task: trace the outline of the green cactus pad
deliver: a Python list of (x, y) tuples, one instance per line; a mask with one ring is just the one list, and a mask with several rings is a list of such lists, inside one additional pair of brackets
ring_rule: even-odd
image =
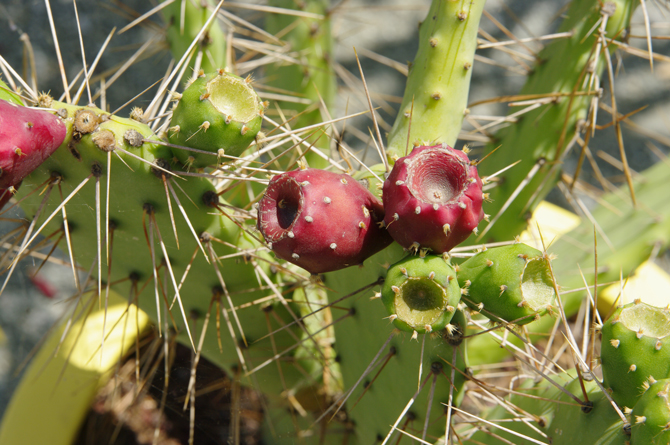
[[(179, 290), (186, 315), (198, 314), (198, 319), (189, 329), (195, 343), (201, 334), (203, 316), (209, 313), (220, 322), (210, 321), (201, 353), (230, 373), (239, 366), (236, 344), (244, 344), (240, 333), (234, 339), (227, 329), (224, 314), (232, 320), (231, 327), (236, 327), (235, 315), (239, 320), (248, 344), (255, 346), (243, 350), (247, 369), (257, 366), (275, 354), (295, 344), (295, 335), (301, 333), (296, 325), (292, 331), (287, 329), (260, 341), (255, 341), (293, 318), (281, 304), (263, 306), (251, 303), (268, 295), (263, 291), (249, 289), (258, 286), (254, 267), (240, 255), (241, 251), (251, 252), (262, 270), (272, 279), (267, 252), (257, 252), (260, 243), (225, 216), (216, 214), (203, 198), (217, 195), (214, 186), (207, 178), (191, 177), (177, 179), (158, 169), (158, 165), (169, 171), (172, 153), (169, 148), (153, 142), (156, 138), (148, 126), (139, 122), (110, 115), (97, 108), (73, 106), (54, 101), (52, 105), (67, 126), (68, 135), (59, 149), (25, 180), (17, 197), (25, 198), (21, 206), (29, 216), (35, 215), (45, 195), (30, 192), (55, 177), (60, 178), (38, 218), (38, 226), (83, 180), (89, 180), (71, 199), (66, 207), (72, 250), (81, 267), (88, 271), (98, 255), (96, 200), (100, 203), (100, 252), (102, 264), (102, 299), (105, 293), (105, 282), (122, 295), (137, 296), (138, 306), (157, 322), (158, 312), (153, 275), (158, 277), (160, 310), (174, 299), (175, 293), (163, 250), (155, 236), (159, 230), (176, 280), (184, 280)], [(246, 383), (255, 385), (266, 392), (278, 394), (304, 380), (302, 373), (294, 366), (282, 366), (280, 379), (276, 364), (272, 364), (244, 378)], [(161, 323), (166, 320), (178, 330), (181, 341), (190, 343), (180, 306), (176, 302), (169, 316), (164, 309)], [(167, 200), (166, 183), (172, 185), (193, 228), (192, 233), (171, 194), (172, 213)], [(108, 179), (110, 224), (109, 263), (106, 258), (105, 221)], [(219, 268), (236, 310), (233, 315), (214, 267)], [(214, 264), (208, 262), (197, 244), (196, 234), (204, 249), (224, 258)], [(58, 213), (44, 230), (47, 234), (60, 229), (64, 220)], [(147, 239), (154, 232), (154, 261)], [(273, 325), (268, 327), (268, 311), (275, 311), (271, 317)], [(96, 177), (100, 183), (100, 195), (96, 198)], [(213, 241), (223, 239), (230, 248)], [(64, 239), (62, 249), (67, 252), (68, 248)], [(174, 231), (179, 234), (179, 243), (175, 240)], [(96, 279), (99, 269), (92, 267)], [(111, 162), (108, 177), (108, 158)]]
[(209, 152), (213, 154), (175, 149), (175, 156), (187, 167), (201, 168), (231, 159), (220, 155), (237, 157), (242, 154), (256, 137), (261, 127), (264, 105), (251, 86), (249, 81), (220, 70), (215, 73), (201, 75), (185, 89), (174, 110), (168, 135), (171, 144)]
[(423, 257), (409, 256), (390, 266), (382, 290), (382, 301), (396, 327), (404, 331), (422, 333), (428, 333), (444, 329), (451, 320), (460, 299), (460, 290), (456, 277), (456, 272), (449, 262), (441, 256), (431, 256)]
[(588, 394), (588, 405), (578, 406), (573, 399), (563, 392), (557, 392), (555, 397), (553, 419), (546, 430), (549, 437), (548, 443), (555, 445), (591, 444), (598, 445), (627, 445), (629, 437), (624, 430), (624, 423), (612, 406), (608, 399), (593, 380), (583, 380), (584, 389), (582, 390), (579, 378), (576, 378), (563, 388), (584, 401), (583, 390)]
[(632, 413), (632, 417), (633, 424), (631, 428), (631, 445), (666, 445), (670, 443), (670, 379), (663, 379), (652, 384), (641, 397), (633, 409)]
[(556, 296), (550, 272), (549, 259), (540, 251), (525, 244), (518, 243), (510, 245), (489, 249), (477, 254), (460, 265), (458, 271), (459, 284), (468, 290), (463, 300), (472, 310), (481, 310), (484, 315), (494, 321), (506, 321), (521, 325), (531, 322), (538, 316), (543, 314), (550, 307)]
[(638, 301), (617, 309), (612, 316), (603, 324), (602, 333), (601, 360), (604, 386), (612, 390), (612, 398), (621, 406), (633, 408), (644, 391), (644, 386), (649, 377), (658, 380), (670, 377), (670, 311), (666, 308), (657, 308)]
[(409, 74), (401, 108), (388, 138), (387, 154), (392, 158), (406, 155), (408, 142), (410, 146), (416, 143), (445, 143), (450, 146), (454, 146), (458, 136), (466, 109), (480, 19), (485, 5), (485, 1), (433, 1), (425, 20), (419, 25), (419, 47), (415, 58), (409, 69)]

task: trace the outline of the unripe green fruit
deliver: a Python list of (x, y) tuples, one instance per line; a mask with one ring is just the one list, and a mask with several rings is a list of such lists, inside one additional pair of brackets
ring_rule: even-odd
[(612, 398), (621, 406), (633, 408), (644, 391), (644, 386), (649, 377), (658, 380), (670, 377), (670, 311), (666, 308), (657, 308), (638, 301), (617, 309), (611, 317), (604, 324), (602, 330), (602, 338), (601, 357), (604, 386), (612, 390)]
[(382, 290), (382, 300), (395, 326), (399, 329), (410, 332), (427, 333), (444, 329), (454, 316), (455, 309), (460, 300), (460, 291), (456, 277), (456, 272), (449, 262), (441, 256), (416, 257), (410, 256), (390, 266)]
[(556, 296), (550, 271), (549, 260), (542, 252), (525, 244), (519, 243), (485, 250), (477, 254), (460, 265), (458, 271), (459, 284), (467, 289), (464, 300), (471, 309), (478, 310), (493, 321), (506, 321), (521, 325), (531, 322), (548, 309)]
[(205, 151), (212, 154), (175, 149), (175, 156), (187, 167), (201, 168), (231, 159), (227, 156), (238, 157), (254, 141), (261, 127), (264, 106), (261, 100), (250, 85), (250, 81), (228, 73), (219, 69), (216, 73), (202, 74), (186, 88), (174, 109), (168, 136), (171, 143), (177, 145)]
[(632, 414), (632, 419), (634, 423), (631, 429), (631, 445), (665, 445), (670, 444), (670, 403), (669, 399), (670, 391), (670, 379), (663, 379), (652, 384), (641, 397), (633, 409)]

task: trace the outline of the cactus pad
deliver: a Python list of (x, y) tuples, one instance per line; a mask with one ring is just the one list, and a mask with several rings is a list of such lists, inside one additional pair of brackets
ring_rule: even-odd
[(306, 169), (289, 172), (273, 177), (259, 205), (258, 227), (276, 255), (313, 273), (323, 273), (362, 263), (366, 259), (392, 242), (386, 231), (378, 227), (383, 218), (382, 204), (365, 188), (350, 176), (317, 169)]
[(467, 289), (467, 296), (463, 299), (469, 307), (476, 310), (482, 310), (484, 315), (494, 321), (506, 321), (521, 325), (531, 322), (535, 317), (544, 313), (551, 305), (556, 296), (549, 268), (549, 259), (540, 251), (522, 243), (494, 248), (480, 252), (460, 265), (458, 271), (459, 284)]
[(183, 150), (175, 150), (175, 155), (184, 165), (199, 168), (215, 164), (221, 160), (221, 154), (235, 157), (240, 155), (255, 139), (261, 127), (264, 106), (261, 100), (250, 85), (250, 81), (228, 73), (222, 70), (206, 75), (202, 73), (184, 91), (174, 109), (168, 136), (171, 143), (193, 149), (206, 151), (212, 154)]
[(453, 317), (457, 306), (460, 300), (460, 290), (456, 277), (456, 272), (448, 261), (439, 256), (415, 257), (410, 256), (394, 264), (390, 267), (382, 289), (382, 300), (395, 326), (401, 330), (420, 333), (428, 333), (444, 329)]
[(482, 184), (477, 172), (465, 153), (443, 144), (434, 146), (421, 146), (414, 149), (411, 154), (398, 160), (383, 187), (383, 201), (386, 214), (385, 223), (390, 234), (397, 242), (407, 249), (429, 249), (436, 253), (446, 252), (466, 239), (477, 227), (484, 215), (482, 208)]
[(657, 380), (670, 378), (670, 312), (667, 308), (661, 309), (639, 302), (635, 302), (617, 309), (612, 316), (604, 324), (602, 330), (602, 343), (601, 356), (604, 386), (612, 390), (612, 398), (621, 406), (633, 408), (643, 392), (645, 383), (650, 376)]

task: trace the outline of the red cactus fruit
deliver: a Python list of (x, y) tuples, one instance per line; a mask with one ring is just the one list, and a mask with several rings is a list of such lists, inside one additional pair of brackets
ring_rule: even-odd
[(27, 108), (0, 99), (0, 189), (7, 189), (12, 186), (16, 188), (25, 176), (32, 172), (58, 148), (64, 140), (66, 135), (66, 126), (59, 118), (46, 111)]
[(482, 208), (482, 183), (475, 167), (470, 161), (465, 153), (444, 145), (416, 147), (408, 156), (398, 159), (392, 171), (383, 186), (383, 201), (385, 212), (385, 225), (394, 240), (408, 250), (429, 249), (436, 253), (446, 252), (465, 240), (472, 232), (476, 232), (477, 226), (484, 216)]
[(317, 169), (305, 169), (283, 173), (272, 178), (263, 198), (259, 201), (258, 227), (265, 239), (277, 256), (301, 267), (312, 273), (322, 273), (336, 270), (361, 263), (367, 258), (390, 244), (392, 240), (388, 233), (378, 225), (383, 219), (383, 207), (376, 197), (350, 176)]

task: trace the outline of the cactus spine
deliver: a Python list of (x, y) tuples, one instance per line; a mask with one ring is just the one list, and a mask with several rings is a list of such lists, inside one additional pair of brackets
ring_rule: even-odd
[[(500, 131), (487, 151), (500, 146), (481, 166), (481, 174), (490, 175), (504, 167), (519, 161), (518, 165), (498, 176), (498, 184), (491, 192), (492, 205), (486, 211), (497, 216), (490, 227), (481, 232), (484, 240), (503, 241), (520, 234), (535, 207), (557, 183), (560, 169), (559, 162), (569, 147), (576, 144), (575, 136), (584, 133), (587, 143), (592, 131), (591, 121), (596, 110), (588, 108), (595, 103), (592, 98), (600, 92), (594, 82), (600, 78), (606, 65), (606, 51), (612, 51), (614, 45), (605, 45), (604, 38), (619, 38), (630, 25), (630, 19), (638, 2), (627, 0), (606, 1), (573, 1), (559, 30), (573, 32), (571, 37), (557, 40), (549, 44), (539, 53), (537, 63), (517, 97), (540, 100), (529, 105), (517, 124)], [(511, 202), (507, 202), (520, 184), (526, 184)], [(521, 107), (512, 107), (510, 113), (520, 112)], [(584, 127), (577, 123), (586, 119)], [(598, 22), (602, 30), (594, 28)]]
[[(289, 51), (289, 58), (295, 58), (293, 62), (284, 61), (277, 63), (269, 69), (268, 84), (280, 94), (296, 95), (297, 101), (278, 101), (277, 105), (286, 112), (293, 112), (297, 114), (297, 119), (289, 116), (291, 128), (301, 128), (317, 124), (327, 119), (323, 111), (330, 112), (334, 104), (337, 90), (337, 83), (332, 64), (333, 44), (333, 37), (331, 33), (330, 0), (272, 0), (268, 3), (274, 7), (306, 13), (306, 15), (274, 14), (269, 14), (266, 18), (266, 30), (281, 40)], [(330, 137), (320, 130), (306, 140), (328, 155), (331, 142)], [(328, 161), (309, 151), (305, 157), (310, 167), (317, 168), (324, 168), (328, 166)]]

